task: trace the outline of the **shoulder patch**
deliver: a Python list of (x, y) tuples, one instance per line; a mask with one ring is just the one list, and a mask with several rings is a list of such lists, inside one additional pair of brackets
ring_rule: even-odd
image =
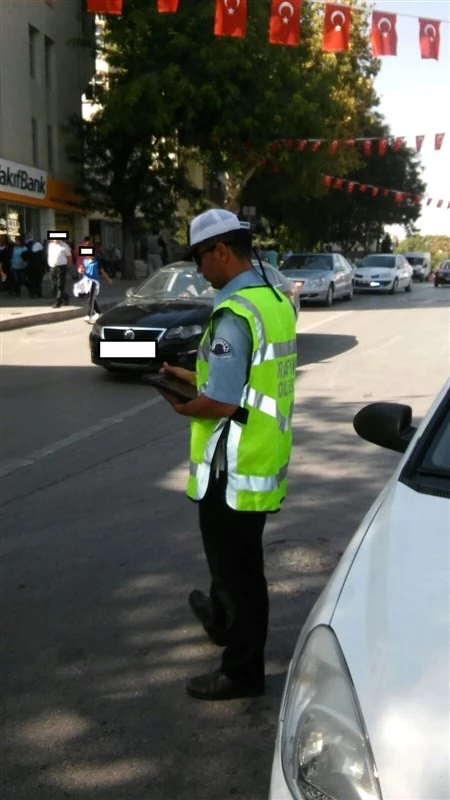
[(215, 355), (220, 356), (229, 355), (231, 352), (231, 347), (229, 343), (223, 338), (218, 337), (214, 339), (211, 345), (211, 352)]

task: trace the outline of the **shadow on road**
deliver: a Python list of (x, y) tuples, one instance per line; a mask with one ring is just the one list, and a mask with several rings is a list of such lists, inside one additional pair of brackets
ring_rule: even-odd
[[(267, 796), (278, 712), (285, 673), (301, 625), (363, 515), (399, 458), (360, 441), (352, 429), (352, 419), (361, 404), (336, 404), (331, 397), (313, 397), (300, 402), (294, 416), (294, 446), (288, 497), (282, 512), (270, 518), (266, 535), (266, 564), (271, 597), (271, 616), (267, 655), (268, 689), (265, 698), (210, 705), (187, 698), (184, 686), (187, 677), (216, 667), (219, 651), (208, 643), (185, 602), (192, 586), (207, 587), (207, 573), (198, 531), (196, 507), (184, 497), (188, 433), (185, 422), (161, 404), (4, 478), (2, 489), (21, 498), (4, 506), (2, 604), (4, 626), (2, 743), (3, 780), (2, 800), (218, 800), (259, 800)], [(354, 345), (353, 337), (321, 337), (317, 341), (317, 358), (327, 358)], [(76, 386), (99, 377), (93, 370), (73, 368), (65, 371), (72, 405), (76, 408)], [(58, 370), (31, 368), (26, 383), (59, 380)], [(108, 380), (101, 385), (130, 396), (136, 388), (135, 403), (142, 402), (142, 386), (124, 386)]]

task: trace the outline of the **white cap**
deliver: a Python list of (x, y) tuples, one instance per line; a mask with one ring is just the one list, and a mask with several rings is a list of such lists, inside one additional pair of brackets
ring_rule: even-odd
[(250, 223), (241, 221), (235, 214), (225, 209), (211, 209), (193, 218), (190, 227), (190, 254), (196, 246), (205, 241), (229, 232), (250, 228)]

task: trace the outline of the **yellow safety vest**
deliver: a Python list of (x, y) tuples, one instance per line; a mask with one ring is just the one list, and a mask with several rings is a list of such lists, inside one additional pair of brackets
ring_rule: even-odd
[(252, 338), (252, 354), (248, 380), (244, 388), (240, 404), (247, 419), (245, 424), (232, 418), (191, 420), (190, 471), (187, 488), (188, 497), (196, 501), (202, 500), (207, 490), (214, 453), (221, 435), (228, 425), (226, 440), (226, 503), (235, 510), (269, 512), (278, 510), (287, 490), (287, 471), (291, 453), (292, 439), (291, 423), (294, 401), (294, 389), (297, 359), (295, 317), (290, 301), (278, 292), (281, 302), (267, 286), (240, 289), (216, 308), (201, 342), (197, 356), (197, 388), (200, 394), (208, 380), (208, 361), (215, 318), (226, 308), (248, 321)]

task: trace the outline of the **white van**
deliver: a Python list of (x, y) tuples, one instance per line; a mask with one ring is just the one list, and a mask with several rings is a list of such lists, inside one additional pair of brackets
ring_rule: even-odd
[(428, 252), (408, 252), (403, 254), (413, 268), (413, 278), (422, 281), (426, 280), (430, 274), (431, 270), (431, 254)]

